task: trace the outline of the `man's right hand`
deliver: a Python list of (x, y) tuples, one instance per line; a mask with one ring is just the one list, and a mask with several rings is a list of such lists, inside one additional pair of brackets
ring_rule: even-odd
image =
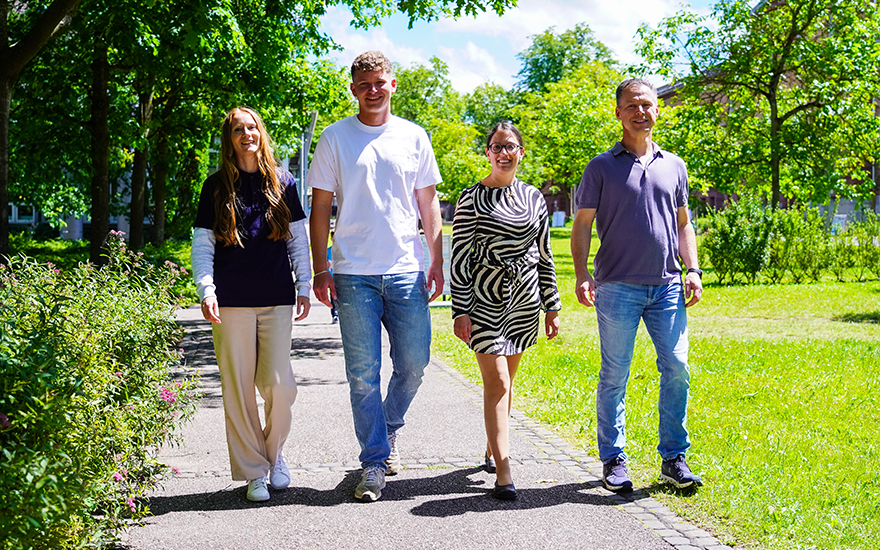
[(314, 277), (312, 288), (316, 298), (325, 305), (332, 308), (331, 296), (335, 300), (337, 297), (333, 279), (329, 272), (324, 272)]
[(585, 278), (578, 278), (576, 282), (576, 295), (579, 302), (583, 305), (589, 307), (594, 307), (596, 288), (595, 281), (592, 276), (588, 276)]

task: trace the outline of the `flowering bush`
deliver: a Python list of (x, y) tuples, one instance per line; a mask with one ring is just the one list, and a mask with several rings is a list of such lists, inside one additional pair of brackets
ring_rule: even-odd
[(172, 368), (180, 363), (179, 330), (172, 321), (175, 307), (172, 290), (182, 271), (171, 264), (156, 267), (130, 252), (114, 233), (107, 243), (108, 265), (98, 268), (86, 263), (65, 271), (21, 257), (11, 259), (8, 267), (0, 269), (0, 496), (0, 549), (61, 548), (101, 545), (113, 540), (129, 520), (141, 518), (147, 511), (140, 498), (159, 481), (167, 469), (154, 459), (157, 448), (175, 442), (177, 428), (194, 412), (195, 382), (189, 379), (172, 379)]

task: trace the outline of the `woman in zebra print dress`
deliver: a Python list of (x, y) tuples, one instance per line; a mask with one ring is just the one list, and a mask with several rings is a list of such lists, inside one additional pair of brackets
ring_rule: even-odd
[(517, 128), (509, 122), (500, 122), (488, 133), (486, 153), (491, 165), (491, 174), (463, 192), (457, 204), (453, 225), (451, 288), (455, 334), (475, 352), (482, 376), (484, 388), (484, 412), (488, 443), (485, 458), (487, 471), (498, 473), (492, 496), (510, 500), (516, 498), (509, 462), (508, 421), (511, 402), (512, 383), (523, 351), (537, 341), (541, 308), (545, 311), (545, 331), (548, 338), (556, 337), (559, 327), (558, 311), (561, 307), (550, 246), (546, 204), (539, 190), (516, 179), (516, 169), (524, 154), (522, 137)]

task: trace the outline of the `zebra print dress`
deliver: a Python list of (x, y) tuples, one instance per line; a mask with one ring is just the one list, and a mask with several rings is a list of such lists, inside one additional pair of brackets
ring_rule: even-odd
[(549, 238), (548, 217), (545, 200), (538, 189), (515, 179), (510, 186), (498, 188), (489, 187), (479, 183), (465, 190), (459, 198), (454, 215), (451, 268), (452, 318), (468, 314), (472, 323), (471, 349), (478, 353), (504, 355), (518, 354), (536, 343), (539, 325), (540, 310), (557, 310), (561, 308)]

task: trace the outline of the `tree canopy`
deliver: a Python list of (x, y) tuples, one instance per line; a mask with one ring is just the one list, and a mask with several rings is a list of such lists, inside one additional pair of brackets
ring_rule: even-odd
[(556, 35), (553, 26), (539, 34), (531, 36), (532, 44), (516, 57), (523, 63), (518, 75), (517, 89), (543, 93), (549, 84), (570, 75), (587, 62), (596, 61), (609, 65), (615, 65), (609, 48), (594, 38), (592, 30), (586, 23), (578, 23), (574, 28)]
[(707, 17), (684, 11), (661, 22), (657, 29), (641, 27), (638, 51), (648, 62), (645, 71), (657, 71), (677, 81), (676, 112), (668, 112), (662, 133), (681, 152), (702, 187), (712, 185), (726, 192), (749, 190), (766, 195), (775, 207), (783, 195), (803, 200), (826, 200), (831, 190), (843, 196), (863, 197), (875, 186), (863, 167), (876, 160), (879, 127), (874, 104), (880, 92), (880, 18), (874, 1), (866, 4), (860, 0), (786, 0), (782, 2), (762, 2), (752, 9), (745, 0), (721, 0)]
[[(320, 18), (332, 4), (351, 8), (354, 26), (369, 27), (396, 10), (413, 20), (474, 14), (489, 8), (501, 14), (515, 0), (402, 0), (392, 5), (384, 0), (353, 0), (309, 2), (245, 0), (170, 0), (161, 3), (148, 0), (84, 0), (67, 34), (43, 48), (63, 18), (72, 14), (79, 2), (28, 2), (10, 10), (8, 3), (0, 3), (0, 57), (4, 71), (0, 71), (7, 111), (0, 110), (0, 203), (5, 209), (10, 161), (15, 194), (59, 221), (65, 214), (81, 214), (88, 206), (92, 220), (92, 261), (98, 261), (109, 213), (123, 214), (113, 206), (123, 193), (132, 194), (132, 229), (149, 199), (142, 194), (148, 180), (154, 207), (145, 213), (152, 218), (156, 245), (168, 237), (189, 231), (198, 189), (209, 166), (213, 139), (224, 111), (246, 103), (261, 111), (276, 142), (286, 144), (305, 127), (309, 110), (338, 111), (344, 80), (338, 68), (319, 59), (336, 45), (320, 28)], [(0, 254), (8, 251), (6, 215), (0, 223)], [(13, 123), (13, 155), (4, 156), (10, 119)], [(30, 52), (14, 64), (5, 62), (23, 51)], [(56, 14), (63, 6), (67, 11), (53, 21), (45, 14)]]

